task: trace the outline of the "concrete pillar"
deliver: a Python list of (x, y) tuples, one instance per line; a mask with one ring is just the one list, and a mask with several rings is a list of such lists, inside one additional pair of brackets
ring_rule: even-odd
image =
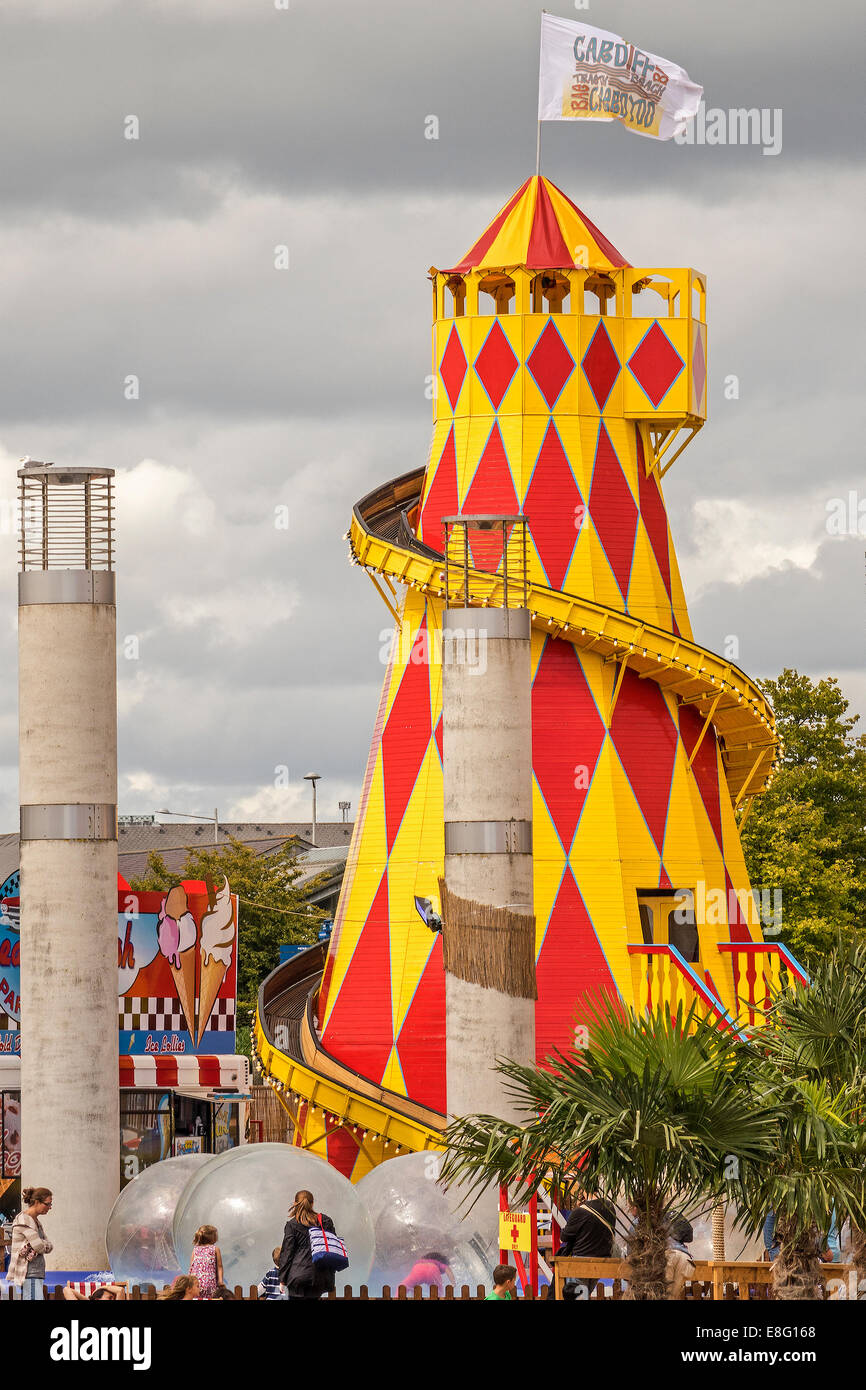
[[(106, 1220), (119, 1189), (119, 1099), (117, 1005), (117, 780), (115, 575), (105, 569), (37, 568), (19, 574), (19, 752), (21, 819), (22, 1185), (50, 1187), (55, 1200), (45, 1228), (54, 1246), (48, 1267), (77, 1270), (104, 1269)], [(111, 470), (64, 470), (71, 490), (87, 476), (108, 481)], [(47, 506), (46, 549), (50, 553), (52, 512)], [(67, 509), (68, 526), (76, 524), (74, 501)]]
[(493, 1113), (510, 1120), (518, 1118), (492, 1068), (497, 1056), (532, 1063), (535, 1053), (535, 984), (531, 822), (532, 818), (530, 613), (524, 609), (472, 609), (447, 609), (443, 615), (443, 712), (445, 864), (442, 910), (446, 976), (446, 1052), (447, 1106), (450, 1114)]

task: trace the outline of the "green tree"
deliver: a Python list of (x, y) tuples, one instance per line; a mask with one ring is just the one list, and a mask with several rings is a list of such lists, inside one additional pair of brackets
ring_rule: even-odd
[[(776, 995), (766, 1024), (755, 1040), (783, 1076), (819, 1084), (828, 1097), (842, 1096), (845, 1112), (860, 1130), (866, 1120), (866, 939), (838, 940), (834, 950), (819, 961), (808, 989), (797, 985)], [(839, 1227), (847, 1216), (851, 1218), (854, 1258), (859, 1278), (866, 1278), (866, 1234), (856, 1212), (842, 1206), (835, 1212)]]
[(754, 1092), (761, 1109), (774, 1106), (774, 1122), (768, 1127), (774, 1141), (769, 1158), (743, 1164), (737, 1189), (733, 1196), (741, 1225), (756, 1234), (770, 1210), (775, 1214), (775, 1231), (781, 1247), (773, 1266), (775, 1297), (788, 1300), (818, 1299), (822, 1273), (820, 1256), (836, 1213), (847, 1213), (858, 1223), (864, 1220), (864, 1147), (862, 1126), (855, 1124), (850, 1095), (843, 1089), (834, 1093), (819, 1080), (789, 1075), (755, 1049), (756, 1086)]
[(751, 1159), (757, 1169), (771, 1158), (777, 1117), (773, 1102), (759, 1102), (744, 1081), (754, 1068), (751, 1051), (737, 1036), (695, 1016), (657, 1012), (640, 1015), (608, 1000), (592, 1009), (590, 1045), (581, 1052), (557, 1053), (547, 1069), (500, 1060), (496, 1068), (525, 1123), (510, 1123), (489, 1115), (457, 1117), (446, 1130), (445, 1182), (467, 1183), (471, 1191), (506, 1182), (527, 1197), (547, 1172), (558, 1188), (577, 1186), (592, 1194), (621, 1195), (636, 1211), (636, 1222), (627, 1241), (632, 1275), (628, 1297), (638, 1300), (665, 1298), (668, 1222), (672, 1212), (731, 1193), (731, 1170)]
[(777, 679), (761, 683), (774, 708), (781, 752), (776, 774), (767, 791), (757, 798), (741, 834), (749, 876), (756, 889), (782, 889), (782, 942), (809, 966), (830, 949), (840, 931), (849, 935), (866, 927), (866, 737), (854, 734), (859, 717), (848, 714), (848, 703), (834, 678), (815, 682), (788, 668)]
[(145, 873), (129, 882), (134, 891), (165, 891), (182, 879), (210, 879), (218, 884), (225, 875), (232, 890), (239, 898), (238, 985), (238, 1020), (245, 1024), (249, 1012), (255, 1008), (260, 981), (279, 963), (279, 948), (282, 943), (315, 941), (318, 925), (324, 914), (306, 902), (303, 892), (294, 885), (301, 873), (293, 847), (286, 844), (266, 855), (258, 854), (238, 839), (230, 838), (226, 845), (191, 847), (179, 874), (170, 873), (159, 853), (149, 853)]

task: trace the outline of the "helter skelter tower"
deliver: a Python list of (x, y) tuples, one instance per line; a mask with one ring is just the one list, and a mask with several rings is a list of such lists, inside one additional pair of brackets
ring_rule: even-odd
[[(522, 185), (457, 265), (433, 271), (434, 430), (427, 466), (382, 486), (356, 506), (350, 533), (353, 556), (375, 580), (397, 621), (334, 931), (315, 1004), (320, 1036), (304, 1045), (307, 1064), (344, 1079), (325, 1104), (301, 1066), (272, 1071), (292, 1096), (301, 1143), (319, 1129), (323, 1153), (356, 1178), (382, 1156), (384, 1136), (399, 1132), (403, 1147), (422, 1147), (448, 1106), (445, 1064), (445, 987), (441, 936), (430, 933), (415, 908), (415, 896), (435, 900), (443, 868), (442, 667), (435, 658), (446, 596), (444, 517), (488, 515), (525, 517), (529, 549), (532, 696), (533, 880), (537, 964), (536, 1055), (572, 1045), (585, 999), (608, 993), (640, 1008), (660, 1000), (698, 1004), (726, 1027), (748, 1019), (784, 960), (784, 949), (763, 942), (740, 845), (734, 810), (763, 789), (776, 755), (771, 711), (757, 687), (733, 664), (694, 643), (667, 518), (661, 479), (706, 419), (706, 278), (694, 269), (634, 268), (552, 182), (535, 176)], [(475, 606), (502, 605), (502, 551), (495, 530), (474, 540), (468, 586)], [(359, 1119), (365, 1145), (349, 1142), (356, 1084), (382, 1111)], [(388, 1125), (403, 1113), (429, 1130), (426, 1140)]]

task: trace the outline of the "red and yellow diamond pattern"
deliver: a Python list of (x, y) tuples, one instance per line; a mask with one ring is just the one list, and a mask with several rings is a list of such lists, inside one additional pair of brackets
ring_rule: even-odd
[[(692, 635), (649, 428), (703, 418), (706, 395), (706, 331), (702, 320), (536, 312), (439, 316), (433, 328), (434, 428), (423, 490), (412, 519), (419, 539), (440, 553), (444, 546), (442, 517), (485, 513), (525, 515), (531, 540), (530, 569), (534, 583), (586, 598), (688, 640)], [(572, 1043), (583, 1000), (606, 993), (634, 1001), (634, 978), (628, 945), (642, 940), (638, 895), (675, 886), (750, 893), (718, 739), (694, 708), (628, 668), (534, 627), (532, 644), (533, 836), (538, 992), (536, 1031), (538, 1059)], [(382, 1087), (444, 1113), (446, 1109), (444, 977), (440, 938), (429, 932), (413, 905), (416, 896), (436, 899), (444, 860), (441, 671), (435, 659), (442, 601), (409, 589), (394, 636), (350, 854), (318, 1004), (323, 1046), (340, 1061)], [(627, 275), (628, 265), (575, 206), (544, 181), (529, 180), (450, 275), (561, 265), (556, 247), (576, 235), (572, 223), (578, 215), (600, 272)], [(735, 919), (720, 926), (699, 924), (701, 982), (726, 1008), (732, 1005), (730, 977), (721, 970), (717, 941), (760, 940), (760, 931)], [(494, 542), (472, 549), (475, 568), (495, 571), (501, 559)], [(358, 1177), (366, 1161), (349, 1145), (345, 1169)]]

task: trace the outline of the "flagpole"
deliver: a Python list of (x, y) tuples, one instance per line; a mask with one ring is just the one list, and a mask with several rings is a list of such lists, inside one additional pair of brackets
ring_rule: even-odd
[[(539, 119), (537, 123), (536, 171), (536, 177), (540, 177), (541, 149), (541, 120)], [(543, 36), (544, 16), (547, 12), (545, 8), (541, 10), (541, 38), (540, 42), (543, 41)], [(539, 84), (541, 79), (539, 73)]]

